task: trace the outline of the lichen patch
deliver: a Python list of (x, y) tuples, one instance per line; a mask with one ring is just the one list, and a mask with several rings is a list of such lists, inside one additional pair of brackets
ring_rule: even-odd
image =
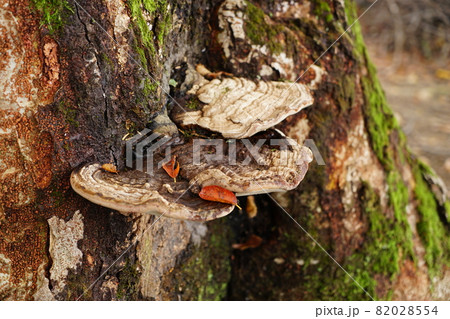
[(0, 75), (0, 100), (12, 101), (17, 100), (16, 85), (16, 80), (23, 65), (24, 55), (24, 51), (20, 41), (18, 44), (18, 37), (17, 22), (12, 13), (0, 7), (0, 46), (1, 50)]
[(6, 295), (8, 290), (10, 289), (11, 265), (11, 260), (6, 257), (5, 255), (1, 254), (0, 255), (0, 298)]
[(290, 81), (297, 81), (296, 76), (294, 72), (293, 73), (294, 67), (294, 61), (292, 57), (288, 57), (285, 52), (281, 52), (281, 53), (273, 55), (274, 60), (271, 64), (271, 66), (274, 70), (278, 71), (281, 77)]
[(128, 14), (125, 6), (122, 1), (106, 1), (105, 3), (108, 9), (107, 11), (110, 16), (111, 21), (113, 21), (114, 25), (113, 30), (117, 53), (117, 59), (122, 70), (125, 68), (125, 64), (127, 63), (129, 55), (128, 51), (129, 45), (127, 39), (127, 37), (130, 31), (130, 18)]
[[(137, 247), (136, 254), (141, 266), (141, 276), (139, 280), (139, 288), (144, 298), (159, 300), (163, 300), (161, 287), (162, 276), (170, 271), (176, 264), (176, 257), (185, 250), (191, 239), (191, 234), (186, 223), (163, 217), (149, 229), (149, 224), (141, 222), (137, 230), (137, 234), (143, 234)], [(166, 234), (178, 234), (178, 236), (169, 236)]]
[(0, 8), (0, 39), (1, 63), (0, 61), (0, 104), (2, 104), (2, 108), (7, 108), (24, 114), (25, 110), (29, 108), (36, 109), (36, 102), (39, 89), (38, 80), (40, 76), (40, 58), (36, 55), (30, 59), (25, 48), (29, 48), (23, 42), (20, 32), (20, 28), (19, 23), (13, 13), (3, 8)]
[(53, 285), (52, 292), (55, 296), (56, 295), (64, 291), (69, 270), (75, 271), (81, 263), (83, 254), (77, 245), (78, 241), (83, 238), (84, 228), (83, 217), (79, 211), (76, 211), (71, 220), (67, 222), (55, 216), (49, 219), (48, 222), (50, 229), (50, 242), (49, 251), (52, 261), (52, 266), (50, 270), (50, 280)]
[(221, 45), (224, 51), (225, 57), (229, 58), (231, 55), (231, 49), (234, 45), (232, 39), (245, 40), (244, 23), (243, 14), (245, 5), (244, 1), (240, 0), (226, 0), (220, 7), (218, 11), (218, 23), (219, 27), (222, 31), (218, 34), (217, 39)]
[(56, 300), (53, 295), (49, 287), (49, 280), (45, 275), (45, 263), (44, 263), (39, 266), (37, 273), (36, 287), (36, 291), (33, 296), (34, 301), (52, 301)]
[(299, 145), (303, 145), (308, 135), (311, 130), (311, 128), (309, 120), (304, 116), (296, 120), (294, 125), (289, 127), (289, 130), (287, 135), (291, 138), (293, 138)]
[(283, 1), (275, 4), (274, 16), (277, 18), (289, 20), (292, 19), (299, 19), (303, 18), (310, 19), (311, 4), (312, 3), (308, 2)]
[(347, 138), (347, 142), (343, 144), (339, 143), (335, 144), (335, 155), (336, 159), (331, 162), (335, 164), (331, 170), (330, 182), (327, 187), (332, 188), (336, 186), (340, 189), (345, 190), (342, 199), (346, 211), (350, 212), (356, 209), (353, 204), (356, 200), (355, 195), (362, 180), (368, 181), (371, 186), (380, 194), (382, 206), (386, 208), (387, 200), (384, 185), (384, 172), (371, 150), (367, 136), (365, 132), (364, 123), (361, 117), (358, 121), (350, 131)]

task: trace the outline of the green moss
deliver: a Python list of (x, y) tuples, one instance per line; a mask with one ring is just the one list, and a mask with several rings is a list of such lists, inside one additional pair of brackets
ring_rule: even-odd
[(67, 291), (67, 296), (66, 300), (77, 300), (81, 296), (82, 296), (81, 300), (92, 300), (92, 289), (89, 289), (90, 282), (86, 279), (84, 275), (80, 274), (76, 274), (72, 269), (69, 269), (69, 273), (68, 273), (66, 281), (67, 283), (66, 287)]
[[(375, 278), (379, 275), (393, 283), (399, 272), (402, 260), (408, 258), (416, 259), (413, 252), (412, 232), (407, 220), (406, 207), (410, 201), (407, 188), (398, 171), (397, 167), (404, 157), (405, 139), (393, 114), (388, 106), (380, 84), (377, 79), (375, 70), (368, 57), (359, 26), (356, 22), (351, 32), (355, 35), (353, 41), (355, 59), (368, 66), (367, 75), (361, 79), (365, 101), (363, 109), (366, 124), (373, 149), (386, 171), (387, 179), (389, 202), (393, 212), (393, 218), (388, 218), (381, 207), (379, 197), (368, 184), (363, 184), (361, 201), (364, 214), (368, 219), (369, 228), (366, 234), (363, 246), (343, 261), (342, 265), (355, 280), (370, 294), (375, 298), (389, 299), (392, 292), (384, 292), (382, 296), (376, 296), (378, 282)], [(349, 300), (369, 299), (370, 297), (361, 290), (350, 277), (343, 272), (339, 267), (333, 265), (328, 269), (324, 270), (328, 275), (318, 274), (316, 268), (311, 272), (306, 271), (305, 276), (314, 299), (319, 298), (340, 300), (344, 299)], [(342, 111), (352, 106), (355, 93), (355, 79), (351, 76), (345, 76), (340, 87), (336, 89), (333, 95), (338, 102)], [(346, 6), (349, 26), (355, 20), (354, 4), (346, 1)], [(331, 11), (327, 3), (322, 2), (316, 2), (317, 14)], [(314, 250), (305, 253), (305, 257), (314, 254)], [(315, 119), (313, 123), (322, 123)], [(329, 281), (323, 278), (334, 278)]]
[(142, 0), (141, 2), (144, 7), (149, 13), (153, 14), (158, 8), (158, 1), (152, 0)]
[[(152, 74), (153, 79), (148, 78), (145, 79), (142, 87), (142, 91), (136, 94), (136, 103), (141, 106), (158, 106), (159, 96), (158, 88), (160, 83), (154, 79), (159, 79), (162, 66), (161, 58), (161, 54), (164, 54), (164, 50), (165, 40), (171, 28), (172, 17), (167, 0), (128, 0), (128, 5), (132, 19), (136, 36), (135, 39), (135, 49), (138, 55), (142, 67), (146, 73)], [(148, 115), (153, 111), (146, 109), (134, 111), (138, 114), (142, 113)]]
[(346, 38), (353, 42), (354, 52), (360, 60), (368, 57), (367, 49), (366, 49), (362, 34), (361, 26), (358, 22), (354, 22), (358, 19), (357, 13), (356, 2), (352, 0), (345, 0), (345, 10), (347, 21), (347, 25), (349, 26), (353, 24), (352, 28), (350, 31), (353, 36), (352, 38)]
[(321, 0), (322, 1), (317, 1), (315, 2), (314, 13), (317, 17), (323, 17), (327, 23), (329, 23), (333, 21), (334, 19), (330, 5), (325, 1)]
[[(138, 46), (144, 47), (148, 52), (149, 56), (152, 60), (155, 58), (158, 48), (163, 48), (165, 38), (170, 30), (172, 17), (168, 8), (168, 2), (165, 0), (128, 0), (128, 4), (132, 17), (140, 38), (140, 42)], [(144, 16), (144, 11), (153, 18), (158, 17), (154, 19), (155, 25), (150, 29), (148, 22)], [(143, 62), (143, 59), (147, 60), (147, 57), (143, 56), (139, 53), (142, 63), (147, 65), (147, 61)]]
[(106, 62), (109, 66), (110, 67), (114, 67), (114, 63), (110, 58), (108, 55), (103, 52), (102, 51), (101, 56), (102, 61)]
[[(299, 229), (293, 224), (283, 224), (282, 232), (277, 242), (277, 248), (271, 248), (270, 256), (265, 256), (265, 259), (273, 260), (274, 256), (282, 256), (286, 261), (286, 265), (291, 265), (301, 259), (304, 263), (297, 271), (293, 269), (280, 273), (280, 268), (272, 262), (264, 264), (268, 278), (274, 276), (282, 285), (280, 286), (271, 282), (264, 284), (273, 288), (271, 294), (260, 299), (278, 300), (287, 291), (289, 291), (288, 299), (315, 300), (370, 300), (369, 296), (356, 285), (354, 281), (343, 272), (341, 268), (331, 261), (328, 255), (305, 234), (299, 233)], [(296, 217), (297, 222), (304, 227), (313, 238), (321, 238), (321, 244), (324, 249), (329, 252), (333, 251), (333, 240), (326, 240), (326, 232), (316, 225), (323, 225), (324, 218), (323, 213), (317, 210), (320, 205), (320, 192), (314, 186), (311, 190), (303, 188), (301, 194), (293, 198), (292, 206), (304, 213), (302, 218)], [(364, 259), (367, 251), (363, 249), (344, 260), (338, 262), (373, 296), (377, 282), (372, 277)], [(310, 185), (306, 179), (304, 185)]]
[(59, 190), (57, 189), (53, 189), (51, 193), (51, 197), (53, 198), (53, 206), (56, 208), (60, 206), (61, 206), (65, 199), (65, 197), (63, 193)]
[(428, 175), (432, 177), (436, 177), (437, 176), (435, 171), (429, 166), (422, 161), (423, 160), (417, 159), (412, 163), (416, 165), (424, 175)]
[[(417, 208), (421, 219), (416, 226), (426, 249), (425, 258), (428, 266), (430, 277), (434, 276), (441, 268), (444, 263), (448, 263), (450, 242), (448, 234), (439, 218), (437, 201), (423, 177), (423, 173), (434, 175), (432, 171), (421, 163), (412, 161), (406, 149), (406, 139), (386, 101), (382, 88), (376, 76), (376, 71), (368, 56), (362, 37), (359, 23), (355, 23), (352, 31), (354, 35), (355, 58), (367, 67), (367, 75), (361, 79), (365, 100), (363, 109), (371, 143), (376, 155), (386, 171), (388, 188), (389, 201), (394, 211), (394, 215), (397, 222), (396, 226), (399, 236), (405, 241), (404, 252), (414, 258), (412, 247), (412, 235), (407, 221), (405, 208), (409, 201), (407, 188), (401, 179), (399, 171), (401, 166), (408, 160), (413, 169), (414, 178), (416, 183), (414, 194), (418, 202)], [(356, 9), (353, 2), (346, 1), (346, 9), (349, 24), (356, 20)]]
[[(370, 137), (373, 149), (386, 171), (394, 170), (396, 166), (395, 164), (396, 157), (403, 158), (402, 149), (405, 145), (405, 138), (393, 113), (388, 105), (380, 83), (376, 74), (376, 70), (369, 57), (362, 36), (360, 25), (357, 21), (352, 27), (353, 41), (355, 59), (360, 61), (362, 65), (367, 66), (367, 75), (361, 78), (361, 82), (365, 99), (364, 110), (367, 129)], [(347, 0), (345, 7), (349, 26), (357, 19), (356, 13), (356, 8), (354, 2)]]
[(158, 40), (159, 45), (161, 48), (164, 44), (164, 42), (166, 37), (169, 32), (172, 25), (172, 16), (167, 9), (168, 5), (167, 6), (167, 1), (158, 1), (160, 10), (162, 13), (161, 19), (159, 21), (158, 26), (158, 30), (156, 35)]
[[(377, 292), (378, 281), (374, 278), (385, 278), (393, 283), (400, 270), (401, 260), (406, 256), (410, 256), (412, 247), (410, 239), (405, 240), (409, 235), (405, 234), (404, 228), (394, 219), (387, 218), (381, 206), (379, 197), (373, 189), (367, 183), (363, 182), (360, 192), (362, 209), (368, 221), (369, 228), (364, 236), (365, 240), (363, 245), (345, 260), (340, 262), (344, 269), (352, 276), (353, 280), (335, 264), (329, 264), (327, 257), (319, 248), (312, 246), (312, 249), (305, 255), (322, 256), (318, 264), (329, 265), (322, 270), (313, 265), (310, 272), (305, 262), (305, 280), (312, 299), (320, 298), (324, 300), (370, 300), (369, 296), (363, 291), (361, 287), (376, 299), (390, 299), (391, 291), (387, 291), (378, 297)], [(397, 199), (399, 206), (407, 200), (407, 192), (402, 189), (402, 197)], [(355, 280), (360, 286), (356, 285)]]
[(379, 199), (375, 192), (366, 184), (363, 189), (363, 194), (361, 198), (364, 210), (369, 220), (368, 239), (364, 249), (372, 253), (366, 257), (366, 266), (372, 263), (371, 268), (374, 273), (379, 273), (387, 275), (391, 277), (399, 272), (399, 251), (398, 244), (402, 242), (402, 238), (395, 233), (395, 221), (387, 219), (382, 210), (380, 204)]
[[(298, 236), (298, 229), (293, 230), (286, 230), (281, 241), (282, 249), (278, 254), (282, 251), (289, 251), (289, 259), (304, 260), (304, 265), (301, 266), (300, 274), (296, 275), (292, 270), (279, 275), (279, 280), (284, 283), (279, 292), (274, 289), (269, 299), (279, 299), (278, 294), (286, 291), (290, 291), (289, 299), (294, 298), (295, 295), (299, 295), (301, 300), (371, 300), (369, 296), (355, 283), (355, 281), (371, 295), (376, 298), (375, 293), (377, 282), (374, 278), (374, 274), (372, 264), (378, 265), (382, 261), (376, 260), (379, 255), (369, 251), (376, 242), (371, 239), (366, 241), (365, 246), (344, 260), (339, 262), (348, 273), (353, 277), (354, 281), (337, 265), (331, 261), (327, 255), (314, 243), (302, 236)], [(305, 226), (312, 237), (319, 238), (320, 234), (316, 231), (317, 227), (311, 226)], [(322, 248), (329, 251), (333, 249), (321, 241)], [(314, 225), (316, 216), (307, 221), (307, 225)], [(390, 256), (390, 250), (384, 250), (382, 257)], [(377, 228), (385, 229), (384, 225), (374, 225), (374, 234)], [(267, 266), (265, 267), (274, 267), (273, 263)], [(303, 283), (300, 285), (296, 284), (299, 280)], [(379, 222), (374, 213), (374, 220)], [(288, 283), (292, 281), (292, 288)], [(268, 283), (267, 286), (272, 286), (272, 283)]]
[(147, 78), (145, 78), (144, 83), (144, 87), (143, 92), (145, 96), (157, 95), (156, 94), (160, 84), (158, 81), (153, 81)]
[(196, 287), (191, 287), (189, 288), (195, 290), (196, 294), (195, 300), (200, 301), (211, 300), (218, 301), (223, 300), (226, 295), (227, 287), (227, 282), (221, 280), (215, 277), (214, 270), (208, 267), (208, 261), (198, 255), (193, 258), (189, 260), (183, 270), (186, 272), (187, 276), (193, 278), (192, 276), (198, 277), (201, 282), (202, 283), (198, 285), (194, 283)]
[[(390, 295), (388, 291), (384, 296), (377, 296), (377, 287), (378, 283), (375, 279), (375, 275), (381, 275), (393, 281), (400, 270), (400, 263), (403, 257), (410, 254), (411, 247), (410, 242), (405, 241), (404, 227), (399, 226), (397, 221), (386, 217), (381, 206), (379, 197), (373, 189), (367, 183), (363, 183), (360, 193), (363, 212), (368, 219), (369, 228), (365, 236), (365, 240), (363, 246), (348, 257), (342, 265), (358, 284), (366, 290), (370, 295), (376, 299), (388, 299)], [(333, 269), (336, 275), (329, 278), (334, 278), (332, 282), (321, 283), (319, 291), (321, 296), (333, 300), (369, 300), (370, 298), (352, 279), (339, 268), (333, 265)]]
[[(366, 124), (373, 150), (386, 171), (387, 177), (386, 182), (388, 186), (389, 203), (393, 210), (398, 234), (404, 244), (404, 249), (406, 254), (414, 258), (412, 239), (412, 233), (407, 220), (406, 211), (406, 207), (409, 202), (408, 190), (399, 173), (399, 167), (404, 160), (406, 151), (405, 144), (405, 138), (393, 113), (388, 105), (383, 91), (376, 75), (376, 70), (369, 58), (363, 41), (359, 24), (355, 23), (353, 27), (354, 41), (354, 45), (356, 53), (356, 59), (361, 59), (361, 64), (367, 66), (367, 75), (361, 78), (365, 102), (363, 108)], [(348, 24), (352, 24), (356, 16), (354, 4), (346, 1), (346, 5)]]
[[(246, 295), (249, 299), (279, 300), (284, 298), (306, 300), (371, 300), (370, 296), (363, 291), (361, 287), (376, 299), (390, 299), (392, 294), (388, 289), (390, 283), (394, 283), (400, 271), (403, 259), (409, 257), (411, 247), (404, 229), (394, 216), (388, 218), (377, 193), (368, 183), (363, 182), (358, 192), (361, 214), (366, 220), (367, 228), (362, 235), (365, 241), (348, 256), (335, 257), (349, 275), (344, 272), (336, 263), (332, 262), (327, 254), (307, 236), (301, 232), (295, 224), (284, 221), (274, 225), (277, 234), (276, 245), (268, 247), (260, 247), (257, 256), (237, 261), (241, 265), (245, 262), (248, 267), (257, 267), (264, 270), (264, 275), (248, 273), (242, 276), (242, 281), (248, 280), (252, 283), (251, 287), (247, 286)], [(288, 209), (299, 224), (303, 226), (313, 238), (321, 238), (320, 243), (325, 250), (333, 255), (335, 239), (331, 237), (330, 228), (325, 226), (329, 220), (319, 208), (323, 202), (323, 191), (309, 182), (317, 179), (315, 173), (324, 174), (316, 170), (313, 176), (307, 175), (300, 194), (291, 197), (293, 209)], [(401, 185), (396, 204), (400, 207), (407, 201), (407, 193)], [(272, 261), (276, 257), (282, 257), (285, 261), (284, 265), (278, 265)], [(269, 292), (264, 291), (264, 287), (272, 287)], [(235, 285), (246, 285), (239, 282)]]
[[(134, 23), (137, 28), (140, 38), (141, 45), (153, 56), (156, 54), (156, 50), (154, 40), (154, 34), (148, 26), (143, 14), (142, 9), (142, 0), (129, 0), (128, 3)], [(142, 52), (138, 52), (141, 58), (141, 63), (147, 65), (147, 59), (145, 55), (143, 48)], [(144, 53), (142, 57), (141, 53)], [(145, 62), (143, 60), (144, 58)]]
[(141, 65), (145, 70), (148, 70), (148, 66), (146, 54), (145, 52), (146, 52), (143, 48), (136, 46), (135, 49), (140, 59)]
[(228, 284), (231, 274), (231, 267), (229, 257), (231, 252), (228, 237), (228, 228), (226, 225), (226, 220), (218, 220), (208, 223), (208, 227), (210, 235), (206, 237), (199, 247), (191, 247), (192, 250), (190, 254), (179, 261), (179, 264), (173, 272), (173, 282), (178, 286), (173, 290), (181, 295), (183, 300), (222, 300), (226, 297)]
[(119, 283), (117, 290), (117, 298), (120, 300), (130, 300), (128, 301), (138, 300), (138, 290), (137, 286), (139, 279), (139, 273), (136, 264), (132, 263), (128, 258), (124, 267), (117, 275)]
[(74, 12), (72, 6), (65, 0), (31, 0), (32, 6), (40, 13), (41, 26), (46, 26), (51, 34), (59, 30), (64, 24), (65, 20), (69, 14)]
[(75, 127), (79, 127), (79, 123), (76, 119), (77, 115), (77, 111), (66, 103), (66, 101), (62, 100), (58, 103), (58, 109), (63, 115), (67, 123)]
[(284, 51), (282, 43), (277, 39), (277, 35), (278, 35), (284, 32), (285, 28), (284, 26), (277, 24), (270, 25), (266, 23), (265, 19), (265, 15), (264, 11), (255, 5), (248, 1), (246, 1), (246, 14), (247, 18), (244, 25), (246, 34), (253, 44), (260, 45), (267, 45), (268, 49), (274, 54), (278, 54)]
[[(378, 158), (387, 171), (395, 168), (395, 157), (394, 153), (398, 150), (400, 145), (393, 145), (391, 138), (391, 133), (403, 135), (399, 130), (399, 126), (394, 115), (388, 106), (380, 84), (376, 78), (375, 72), (373, 70), (368, 76), (361, 79), (363, 86), (365, 101), (365, 107), (364, 107), (367, 126), (374, 151)], [(372, 68), (371, 64), (368, 68)]]
[[(361, 78), (361, 82), (363, 89), (365, 101), (363, 109), (365, 117), (367, 128), (373, 149), (379, 160), (383, 166), (387, 174), (386, 182), (388, 186), (389, 201), (394, 213), (398, 235), (404, 243), (405, 253), (414, 258), (411, 230), (408, 223), (406, 215), (406, 207), (409, 202), (408, 190), (399, 173), (399, 166), (404, 160), (405, 144), (406, 139), (392, 111), (388, 105), (380, 83), (376, 75), (376, 70), (370, 60), (363, 41), (359, 24), (355, 23), (353, 27), (353, 33), (355, 37), (354, 45), (357, 53), (357, 57), (363, 59), (362, 63), (367, 65), (367, 75)], [(349, 19), (348, 24), (353, 23), (355, 16), (355, 8), (347, 2), (346, 9), (352, 8), (346, 13)]]
[(340, 109), (344, 112), (351, 108), (353, 104), (355, 96), (355, 77), (350, 75), (344, 75), (338, 85), (338, 89), (334, 91), (334, 98), (338, 103)]
[(435, 197), (424, 178), (423, 174), (431, 170), (427, 166), (420, 162), (416, 162), (413, 168), (413, 173), (416, 183), (414, 192), (417, 202), (417, 207), (420, 217), (417, 227), (418, 232), (424, 244), (426, 252), (425, 259), (429, 269), (431, 278), (438, 274), (444, 264), (450, 265), (450, 236), (441, 221), (438, 214), (438, 204)]
[(406, 208), (410, 201), (408, 190), (400, 175), (397, 171), (390, 171), (387, 176), (388, 193), (390, 206), (393, 208), (395, 221), (395, 231), (398, 241), (403, 249), (403, 256), (406, 257), (408, 256), (415, 260), (415, 256), (413, 251), (412, 232), (407, 219)]
[(197, 96), (192, 96), (187, 102), (185, 106), (189, 109), (192, 110), (198, 110), (202, 108), (202, 104), (200, 100), (199, 100)]

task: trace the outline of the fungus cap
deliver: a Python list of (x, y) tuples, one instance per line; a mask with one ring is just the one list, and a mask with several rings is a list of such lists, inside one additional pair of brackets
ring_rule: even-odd
[[(176, 147), (172, 150), (179, 160), (181, 169), (180, 174), (184, 179), (189, 181), (192, 191), (196, 193), (204, 186), (216, 185), (227, 189), (241, 196), (286, 191), (296, 188), (303, 179), (313, 158), (311, 150), (306, 147), (298, 145), (293, 139), (288, 138), (278, 131), (270, 130), (252, 137), (248, 141), (234, 140), (229, 143), (223, 143), (223, 156), (212, 156), (208, 150), (195, 149), (192, 141)], [(258, 152), (252, 154), (249, 147), (259, 147)], [(258, 145), (258, 141), (265, 141), (263, 144)], [(276, 141), (276, 145), (272, 145), (272, 141)], [(197, 155), (197, 160), (193, 159)]]
[(70, 180), (72, 188), (81, 196), (96, 204), (116, 210), (126, 214), (132, 213), (160, 215), (173, 218), (197, 221), (208, 221), (227, 215), (234, 209), (234, 205), (205, 201), (190, 192), (188, 182), (175, 182), (163, 172), (156, 172), (151, 176), (143, 172), (136, 170), (124, 171), (116, 173), (108, 172), (102, 169), (100, 164), (94, 163), (85, 165), (73, 171)]
[(174, 114), (173, 119), (181, 126), (197, 125), (203, 128), (220, 133), (226, 138), (246, 138), (275, 126), (289, 116), (297, 113), (314, 102), (308, 86), (302, 84), (285, 82), (265, 81), (254, 81), (243, 78), (230, 78), (216, 79), (209, 81), (198, 75), (194, 84), (189, 92), (196, 94), (199, 100), (204, 103), (198, 111), (180, 110)]

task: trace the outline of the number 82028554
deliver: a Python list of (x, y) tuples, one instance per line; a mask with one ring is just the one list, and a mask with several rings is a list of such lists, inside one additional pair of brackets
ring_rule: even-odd
[(431, 306), (376, 306), (376, 315), (383, 315), (387, 316), (392, 315), (396, 316), (397, 315), (423, 315), (425, 316), (430, 315), (438, 315), (438, 310), (437, 306), (429, 307)]

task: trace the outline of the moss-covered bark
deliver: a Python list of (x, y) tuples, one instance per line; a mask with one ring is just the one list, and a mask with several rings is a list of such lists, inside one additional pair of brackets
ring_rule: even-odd
[[(240, 254), (235, 263), (235, 279), (232, 283), (231, 298), (241, 299), (249, 296), (253, 299), (309, 299), (348, 300), (371, 299), (358, 284), (376, 299), (390, 299), (400, 295), (398, 285), (407, 261), (415, 262), (417, 274), (421, 272), (417, 264), (419, 259), (426, 259), (429, 279), (441, 276), (449, 262), (448, 224), (438, 217), (443, 208), (422, 176), (424, 169), (407, 149), (404, 135), (387, 103), (364, 45), (359, 25), (356, 21), (349, 33), (334, 46), (335, 54), (326, 55), (318, 64), (326, 69), (329, 75), (325, 83), (315, 92), (316, 102), (307, 115), (312, 127), (309, 137), (314, 139), (330, 168), (312, 167), (296, 193), (291, 194), (291, 204), (286, 206), (287, 210), (348, 272), (356, 280), (358, 285), (298, 228), (286, 225), (291, 221), (278, 221), (263, 230), (278, 229), (270, 235), (275, 238), (277, 245), (258, 248), (260, 253)], [(356, 116), (362, 116), (371, 148), (384, 172), (385, 191), (381, 191), (387, 202), (382, 204), (380, 199), (380, 189), (375, 190), (371, 181), (364, 180), (361, 175), (361, 183), (354, 183), (358, 188), (352, 204), (358, 212), (358, 217), (362, 225), (359, 236), (352, 234), (354, 240), (345, 251), (340, 241), (345, 242), (345, 230), (337, 229), (345, 226), (341, 223), (348, 213), (343, 202), (344, 190), (331, 176), (341, 168), (336, 166), (336, 144), (346, 143)], [(328, 35), (316, 35), (309, 29), (308, 37), (322, 37), (322, 43), (331, 44), (338, 35), (355, 21), (357, 16), (354, 4), (348, 0), (345, 8), (339, 8), (336, 2), (315, 1), (311, 4), (318, 19), (316, 29), (320, 30), (322, 25), (327, 25)], [(242, 263), (267, 269), (264, 274), (255, 274), (250, 271), (242, 273)], [(424, 257), (417, 246), (417, 234), (426, 251)], [(295, 26), (293, 30), (306, 32), (295, 19), (290, 24)], [(278, 256), (287, 261), (281, 266), (272, 261)], [(416, 225), (408, 220), (413, 213), (420, 219)], [(408, 176), (408, 170), (413, 172), (414, 182)], [(269, 292), (264, 290), (263, 286), (275, 287)], [(313, 47), (316, 56), (323, 52)], [(271, 215), (285, 213), (268, 211)], [(428, 297), (410, 296), (411, 299)], [(332, 78), (337, 79), (338, 84), (333, 83)], [(367, 166), (365, 170), (376, 169)]]
[[(427, 184), (424, 178), (424, 174), (431, 173), (430, 169), (408, 152), (406, 145), (406, 139), (385, 99), (384, 93), (376, 76), (375, 68), (371, 62), (364, 46), (360, 28), (356, 24), (355, 35), (355, 48), (360, 55), (361, 63), (365, 64), (368, 72), (367, 76), (362, 78), (362, 83), (365, 95), (364, 111), (368, 130), (374, 151), (388, 174), (387, 179), (390, 201), (394, 208), (395, 216), (400, 223), (402, 229), (406, 229), (405, 240), (411, 241), (405, 214), (401, 209), (405, 207), (410, 199), (406, 193), (405, 182), (401, 180), (398, 172), (404, 164), (409, 164), (412, 170), (415, 183), (414, 191), (414, 198), (417, 202), (417, 210), (420, 216), (420, 220), (417, 225), (419, 234), (424, 244), (426, 251), (425, 258), (432, 278), (439, 273), (445, 265), (449, 265), (449, 257), (450, 247), (449, 242), (448, 223), (439, 219), (439, 210), (445, 210), (445, 203), (440, 204), (431, 189), (431, 185)], [(356, 14), (355, 6), (349, 3), (347, 13), (350, 22), (354, 21)]]
[(165, 279), (164, 285), (173, 288), (166, 291), (165, 298), (172, 300), (222, 300), (226, 298), (228, 287), (231, 277), (231, 265), (230, 255), (231, 251), (230, 242), (230, 230), (226, 220), (218, 220), (209, 223), (209, 231), (210, 233), (200, 245), (191, 247), (184, 253), (180, 255), (177, 265)]

